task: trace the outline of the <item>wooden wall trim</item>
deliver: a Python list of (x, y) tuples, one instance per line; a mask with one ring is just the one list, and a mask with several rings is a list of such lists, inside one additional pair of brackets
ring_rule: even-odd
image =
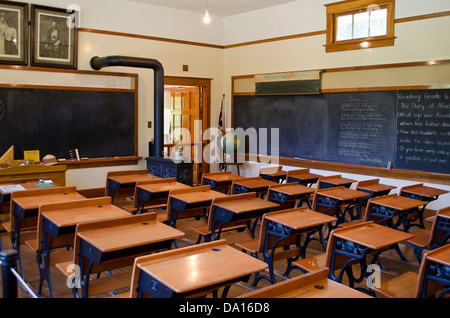
[[(322, 30), (278, 37), (259, 40), (226, 45), (225, 46), (198, 42), (180, 40), (151, 36), (129, 33), (87, 28), (79, 28), (78, 31), (89, 33), (94, 33), (106, 35), (127, 37), (141, 39), (156, 41), (161, 41), (165, 42), (189, 45), (221, 49), (229, 49), (239, 47), (259, 44), (280, 41), (301, 38), (313, 36), (324, 35), (326, 34), (326, 30)], [(446, 12), (441, 12), (409, 17), (405, 18), (395, 19), (394, 23), (400, 23), (416, 21), (425, 19), (429, 19), (450, 16), (450, 11), (444, 11)]]

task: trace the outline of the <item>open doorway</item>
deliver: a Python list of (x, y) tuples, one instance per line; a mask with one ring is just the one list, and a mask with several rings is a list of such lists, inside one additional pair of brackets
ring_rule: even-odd
[[(188, 78), (180, 77), (165, 77), (165, 85), (164, 92), (165, 104), (164, 116), (165, 120), (164, 127), (164, 151), (170, 156), (172, 151), (179, 151), (174, 147), (180, 143), (184, 144), (187, 140), (182, 140), (181, 129), (187, 129), (192, 138), (190, 147), (188, 147), (189, 154), (193, 162), (193, 179), (194, 185), (200, 184), (202, 173), (209, 172), (209, 165), (205, 163), (203, 159), (199, 162), (194, 162), (194, 147), (201, 147), (201, 155), (206, 144), (200, 139), (201, 145), (194, 145), (195, 126), (195, 122), (201, 123), (201, 127), (196, 128), (204, 131), (210, 127), (210, 84), (211, 80), (207, 79)], [(186, 146), (183, 151), (186, 152)]]

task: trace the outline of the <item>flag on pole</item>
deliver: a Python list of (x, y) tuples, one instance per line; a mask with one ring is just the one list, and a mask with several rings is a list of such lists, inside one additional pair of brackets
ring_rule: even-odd
[[(225, 133), (225, 129), (224, 127), (225, 123), (224, 110), (223, 110), (225, 94), (223, 94), (221, 103), (221, 107), (219, 116), (218, 125), (218, 142), (222, 144), (223, 137)], [(218, 158), (221, 158), (221, 151), (222, 147), (218, 144), (217, 150), (218, 154)], [(219, 162), (219, 171), (222, 171), (223, 167), (222, 165), (223, 161), (223, 156), (221, 161), (220, 159)], [(223, 150), (222, 152), (222, 157), (223, 155)]]

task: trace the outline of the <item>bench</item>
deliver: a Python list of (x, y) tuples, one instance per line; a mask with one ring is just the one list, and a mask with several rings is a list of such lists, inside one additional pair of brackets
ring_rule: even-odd
[[(435, 262), (430, 261), (430, 258), (442, 253), (446, 253), (448, 255), (450, 252), (450, 245), (446, 245), (428, 252), (424, 256), (419, 268), (418, 273), (414, 272), (407, 272), (387, 281), (382, 281), (379, 287), (375, 286), (371, 287), (370, 289), (375, 292), (378, 297), (389, 298), (424, 298), (432, 296), (435, 297), (438, 292), (438, 298), (443, 296), (450, 291), (450, 278), (442, 271), (448, 271), (449, 265), (448, 261), (441, 266), (436, 266)], [(440, 271), (439, 277), (436, 277), (436, 271)]]

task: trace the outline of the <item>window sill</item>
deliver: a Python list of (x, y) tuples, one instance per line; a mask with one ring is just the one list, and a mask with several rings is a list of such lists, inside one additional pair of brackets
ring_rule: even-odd
[(393, 46), (394, 44), (395, 37), (384, 37), (379, 39), (370, 38), (354, 40), (344, 41), (338, 43), (326, 44), (325, 47), (327, 53), (332, 52), (346, 51), (351, 50), (366, 49), (380, 47), (389, 46)]

